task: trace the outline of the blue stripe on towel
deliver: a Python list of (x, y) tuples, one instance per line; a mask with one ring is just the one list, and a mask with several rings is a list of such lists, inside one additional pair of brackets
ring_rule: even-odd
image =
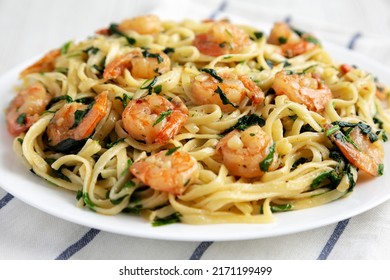
[(94, 229), (92, 228), (80, 239), (65, 250), (55, 259), (58, 260), (67, 260), (72, 256), (83, 248), (91, 242), (96, 236), (100, 231), (101, 230)]
[(198, 246), (193, 253), (190, 258), (190, 260), (200, 260), (200, 259), (205, 252), (213, 243), (214, 242), (201, 242)]
[(285, 23), (290, 24), (292, 19), (293, 18), (289, 15), (287, 15), (284, 20)]
[(354, 49), (356, 42), (362, 35), (360, 32), (358, 32), (354, 34), (350, 40), (347, 47), (350, 49)]
[(337, 224), (335, 229), (325, 245), (317, 259), (318, 260), (326, 260), (329, 255), (345, 229), (348, 224), (350, 219), (346, 219), (346, 220), (341, 221)]
[(216, 10), (211, 13), (209, 17), (211, 19), (215, 19), (218, 14), (226, 9), (228, 2), (229, 1), (225, 0), (221, 2), (221, 3)]
[(9, 193), (7, 193), (4, 197), (0, 199), (0, 209), (1, 209), (9, 203), (7, 202), (9, 202), (15, 197)]

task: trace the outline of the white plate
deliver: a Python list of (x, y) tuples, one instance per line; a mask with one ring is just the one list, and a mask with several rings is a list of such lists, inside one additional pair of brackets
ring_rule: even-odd
[[(16, 157), (12, 149), (12, 137), (6, 132), (4, 110), (13, 96), (13, 87), (17, 82), (18, 72), (30, 63), (28, 62), (13, 69), (0, 78), (1, 99), (0, 104), (1, 111), (0, 124), (1, 141), (0, 146), (0, 186), (13, 195), (26, 203), (43, 211), (63, 219), (79, 224), (110, 232), (132, 236), (157, 239), (187, 241), (216, 241), (239, 240), (270, 237), (294, 233), (324, 226), (362, 213), (382, 203), (390, 198), (390, 184), (386, 184), (390, 178), (390, 155), (390, 144), (385, 145), (386, 155), (384, 175), (378, 178), (367, 180), (359, 180), (354, 192), (346, 198), (319, 207), (302, 210), (276, 214), (276, 223), (259, 225), (247, 224), (228, 224), (195, 226), (182, 224), (175, 224), (159, 227), (153, 227), (142, 218), (126, 214), (120, 214), (116, 216), (106, 216), (97, 214), (87, 209), (80, 209), (75, 206), (76, 201), (75, 194), (49, 185), (42, 179), (29, 172)], [(383, 82), (390, 85), (390, 70), (354, 52), (326, 43), (325, 47), (337, 61), (344, 62), (356, 65), (373, 73)]]

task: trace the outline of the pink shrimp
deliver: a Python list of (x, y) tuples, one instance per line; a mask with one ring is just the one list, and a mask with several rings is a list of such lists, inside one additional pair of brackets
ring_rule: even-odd
[(106, 79), (114, 79), (118, 77), (122, 74), (125, 69), (129, 69), (133, 77), (137, 78), (150, 79), (169, 71), (171, 66), (170, 59), (165, 53), (158, 51), (151, 51), (145, 50), (141, 52), (141, 50), (135, 50), (118, 57), (110, 62), (106, 67), (102, 76)]
[[(239, 75), (229, 72), (217, 73), (220, 81), (208, 74), (202, 73), (196, 77), (191, 87), (191, 92), (190, 96), (194, 103), (198, 105), (211, 104), (218, 104), (224, 112), (228, 112), (232, 111), (247, 97), (251, 100), (253, 105), (260, 104), (264, 99), (264, 92), (248, 77), (243, 75)], [(221, 94), (225, 95), (227, 99), (226, 101), (221, 99)], [(221, 92), (218, 93), (218, 87)], [(228, 105), (227, 100), (231, 102)]]
[[(247, 178), (252, 178), (262, 176), (267, 171), (275, 170), (277, 167), (277, 154), (274, 150), (273, 144), (269, 135), (265, 133), (263, 129), (260, 126), (256, 125), (250, 127), (243, 131), (233, 130), (222, 138), (217, 145), (216, 149), (222, 156), (222, 162), (226, 167), (231, 175)], [(261, 164), (267, 157), (269, 155), (269, 162), (267, 163)]]
[(172, 153), (168, 150), (163, 150), (156, 154), (149, 156), (144, 160), (133, 163), (130, 168), (131, 173), (145, 184), (156, 190), (168, 192), (177, 195), (182, 194), (188, 186), (192, 185), (197, 179), (199, 172), (198, 164), (196, 159), (186, 152), (180, 151), (176, 151)]
[(198, 34), (195, 38), (194, 42), (194, 46), (198, 48), (200, 52), (206, 55), (213, 56), (218, 56), (228, 54), (240, 53), (249, 43), (249, 35), (245, 31), (233, 24), (226, 22), (219, 21), (212, 24), (211, 28), (205, 33)]
[(146, 97), (129, 102), (122, 114), (123, 123), (124, 129), (128, 132), (130, 136), (137, 140), (144, 141), (147, 143), (165, 143), (176, 135), (185, 123), (188, 117), (188, 109), (178, 96), (169, 101), (164, 97), (157, 95), (148, 95)]
[(286, 95), (291, 101), (303, 104), (310, 110), (320, 112), (324, 110), (326, 105), (332, 98), (332, 94), (330, 89), (324, 84), (316, 76), (311, 73), (306, 73), (305, 75), (291, 74), (287, 74), (286, 71), (281, 71), (276, 73), (274, 81), (272, 87), (275, 91), (276, 95)]
[[(108, 114), (109, 109), (108, 92), (104, 91), (97, 96), (93, 104), (89, 109), (87, 105), (77, 102), (67, 103), (56, 112), (47, 128), (47, 134), (49, 142), (49, 145), (55, 147), (63, 141), (69, 139), (76, 141), (83, 140), (91, 136), (99, 122)], [(86, 113), (78, 120), (76, 120), (76, 111)]]
[(36, 82), (27, 88), (20, 91), (16, 97), (12, 100), (10, 104), (6, 110), (6, 114), (7, 126), (8, 130), (11, 135), (16, 136), (23, 132), (27, 131), (40, 117), (40, 114), (44, 112), (47, 106), (52, 98), (52, 96), (40, 82)]

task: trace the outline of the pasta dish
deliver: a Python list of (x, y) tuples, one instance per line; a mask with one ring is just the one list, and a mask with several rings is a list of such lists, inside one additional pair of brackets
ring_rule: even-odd
[(163, 21), (153, 14), (124, 20), (97, 31), (93, 36), (81, 41), (70, 41), (48, 53), (21, 72), (17, 92), (5, 112), (8, 131), (14, 137), (13, 149), (31, 171), (51, 184), (75, 192), (75, 205), (106, 215), (113, 215), (123, 212), (142, 216), (155, 226), (178, 222), (190, 224), (237, 223), (268, 223), (274, 221), (276, 212), (290, 211), (322, 205), (347, 196), (354, 190), (358, 176), (375, 177), (383, 174), (384, 143), (390, 130), (389, 89), (372, 74), (356, 66), (334, 61), (314, 35), (280, 22), (276, 23), (268, 34), (249, 26), (234, 24), (226, 20), (197, 22), (189, 19), (181, 22)]

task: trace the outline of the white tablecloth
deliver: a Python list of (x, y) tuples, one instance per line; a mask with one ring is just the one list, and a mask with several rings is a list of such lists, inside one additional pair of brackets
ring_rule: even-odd
[[(202, 0), (198, 1), (140, 0), (129, 1), (77, 0), (57, 1), (35, 0), (0, 0), (0, 75), (6, 73), (9, 68), (37, 54), (59, 46), (70, 39), (83, 38), (93, 33), (96, 29), (138, 14), (156, 13), (164, 19), (172, 19), (191, 18), (196, 19), (229, 17), (234, 21), (242, 21), (268, 29), (274, 21), (287, 21), (304, 30), (310, 30), (320, 38), (360, 52), (390, 67), (390, 3), (385, 0), (360, 0), (336, 1), (320, 0), (298, 1), (280, 0), (266, 1)], [(26, 204), (0, 188), (0, 259), (265, 259), (390, 259), (390, 202), (386, 202), (379, 206), (362, 214), (340, 222), (313, 230), (283, 236), (251, 240), (224, 242), (181, 242), (144, 239), (115, 234), (71, 223), (45, 213)], [(4, 122), (3, 113), (0, 120)]]

